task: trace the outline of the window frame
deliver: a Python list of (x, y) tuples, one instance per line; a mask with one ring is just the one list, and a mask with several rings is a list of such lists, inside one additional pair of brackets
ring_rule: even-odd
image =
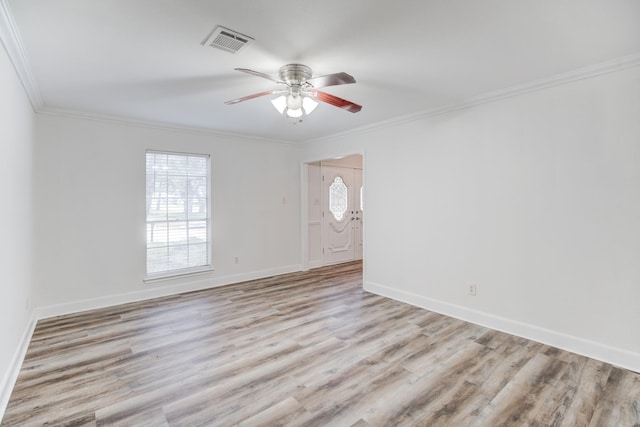
[[(211, 164), (211, 155), (207, 153), (182, 152), (152, 149), (147, 149), (145, 152), (145, 252), (145, 274), (144, 283), (149, 282), (160, 281), (185, 276), (205, 274), (213, 271), (212, 256), (212, 232), (211, 189), (212, 185)], [(198, 157), (205, 158), (206, 162), (206, 217), (205, 221), (206, 225), (207, 252), (206, 259), (206, 264), (193, 267), (179, 268), (149, 273), (149, 258), (148, 227), (149, 221), (147, 216), (148, 214), (146, 207), (147, 189), (148, 184), (147, 157), (150, 154), (171, 155), (189, 157)]]

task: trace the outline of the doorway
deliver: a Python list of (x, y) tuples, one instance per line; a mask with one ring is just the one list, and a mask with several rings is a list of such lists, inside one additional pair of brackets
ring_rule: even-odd
[(363, 166), (362, 155), (354, 155), (337, 159), (330, 159), (307, 164), (308, 178), (308, 266), (311, 268), (363, 259), (363, 250), (364, 205), (363, 200), (364, 189), (363, 184)]

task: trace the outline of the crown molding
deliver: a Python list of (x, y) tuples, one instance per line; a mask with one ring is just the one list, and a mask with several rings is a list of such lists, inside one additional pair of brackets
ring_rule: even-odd
[(350, 130), (309, 140), (308, 143), (314, 143), (366, 133), (378, 129), (395, 126), (406, 123), (425, 119), (431, 117), (474, 107), (482, 104), (489, 103), (524, 94), (599, 76), (606, 74), (640, 66), (640, 52), (617, 58), (611, 60), (541, 79), (483, 94), (469, 98), (459, 103), (447, 105), (392, 118), (369, 125), (363, 126)]
[(243, 134), (230, 133), (202, 128), (174, 125), (163, 123), (51, 108), (46, 108), (37, 83), (31, 71), (30, 63), (10, 8), (8, 0), (0, 0), (0, 41), (10, 58), (34, 110), (38, 113), (103, 121), (127, 125), (197, 134), (233, 137), (293, 145), (321, 142), (369, 132), (375, 130), (415, 121), (492, 102), (519, 95), (627, 69), (640, 65), (640, 52), (617, 58), (546, 78), (490, 92), (469, 98), (461, 102), (392, 118), (346, 131), (307, 140), (308, 141), (279, 140)]
[(0, 41), (4, 47), (24, 88), (33, 108), (36, 112), (40, 112), (44, 106), (44, 102), (41, 96), (37, 83), (32, 74), (30, 64), (9, 5), (8, 0), (0, 0)]
[(464, 108), (503, 99), (510, 97), (570, 83), (638, 66), (640, 65), (640, 52), (581, 68), (542, 79), (486, 93), (479, 96), (468, 99), (464, 104)]
[(29, 60), (10, 7), (8, 0), (0, 0), (0, 44), (4, 47), (35, 112), (39, 114), (104, 122), (122, 125), (192, 134), (225, 137), (230, 137), (256, 141), (290, 145), (300, 145), (301, 142), (286, 140), (281, 140), (237, 133), (219, 131), (203, 128), (174, 125), (166, 123), (141, 120), (132, 118), (96, 114), (92, 113), (46, 107), (36, 80), (33, 76)]
[(274, 139), (245, 134), (221, 131), (198, 127), (174, 125), (161, 122), (157, 122), (109, 115), (104, 115), (78, 111), (53, 108), (48, 107), (44, 107), (37, 111), (40, 114), (46, 116), (54, 116), (67, 118), (101, 122), (124, 126), (128, 126), (167, 131), (187, 134), (233, 138), (278, 144), (289, 145), (300, 145), (300, 143), (295, 141)]

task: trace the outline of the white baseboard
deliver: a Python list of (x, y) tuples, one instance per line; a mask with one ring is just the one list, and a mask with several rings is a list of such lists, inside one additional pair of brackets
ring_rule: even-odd
[(2, 420), (14, 386), (22, 366), (23, 361), (27, 351), (37, 320), (33, 311), (32, 315), (23, 332), (19, 345), (14, 353), (9, 366), (0, 384), (0, 421)]
[(314, 261), (309, 261), (308, 266), (309, 270), (310, 269), (318, 268), (323, 266), (323, 264), (322, 260), (312, 260)]
[(291, 265), (246, 273), (216, 277), (193, 276), (198, 278), (185, 283), (173, 285), (154, 287), (140, 291), (82, 300), (72, 302), (41, 307), (35, 309), (35, 316), (37, 320), (52, 317), (112, 306), (182, 293), (206, 289), (283, 274), (301, 271), (301, 265)]
[(640, 354), (551, 330), (457, 305), (433, 299), (413, 293), (392, 288), (369, 281), (365, 281), (363, 286), (366, 291), (459, 319), (545, 344), (608, 363), (640, 373)]
[(230, 284), (253, 280), (300, 271), (302, 269), (300, 265), (291, 265), (246, 273), (212, 278), (201, 278), (183, 284), (159, 287), (155, 287), (142, 291), (83, 300), (67, 303), (36, 308), (32, 312), (31, 318), (24, 331), (19, 346), (16, 350), (9, 366), (0, 385), (0, 421), (2, 419), (26, 354), (33, 333), (38, 320), (46, 318), (117, 305), (154, 298), (222, 286)]

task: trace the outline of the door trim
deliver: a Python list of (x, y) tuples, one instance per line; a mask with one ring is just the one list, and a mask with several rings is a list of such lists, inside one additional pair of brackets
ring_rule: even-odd
[[(321, 159), (309, 159), (300, 161), (300, 221), (300, 263), (303, 272), (313, 268), (321, 267), (316, 262), (312, 263), (309, 262), (309, 229), (308, 225), (309, 219), (308, 201), (309, 197), (308, 190), (308, 165), (352, 156), (361, 156), (362, 164), (363, 185), (366, 190), (366, 156), (364, 152), (351, 152), (347, 153), (336, 153), (334, 157), (330, 155)], [(366, 262), (366, 228), (363, 224), (363, 260), (363, 267)], [(366, 195), (364, 198), (364, 206), (366, 210)]]

